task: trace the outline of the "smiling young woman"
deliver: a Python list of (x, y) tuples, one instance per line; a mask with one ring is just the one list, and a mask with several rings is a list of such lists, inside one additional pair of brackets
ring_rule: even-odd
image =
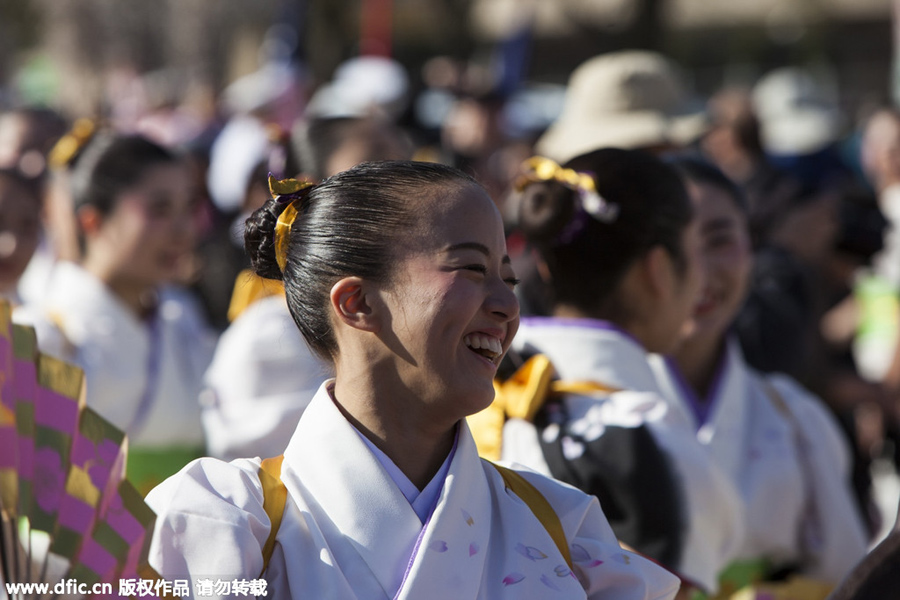
[[(595, 498), (531, 472), (519, 475), (546, 505), (542, 511), (512, 490), (497, 467), (479, 459), (464, 417), (491, 404), (496, 368), (516, 332), (519, 314), (500, 215), (485, 191), (463, 173), (443, 165), (402, 162), (365, 163), (312, 186), (274, 181), (277, 195), (247, 222), (246, 243), (257, 274), (284, 281), (290, 313), (313, 351), (334, 364), (335, 375), (314, 395), (284, 453), (279, 474), (287, 494), (283, 508), (274, 518), (259, 475), (261, 460), (196, 461), (147, 496), (158, 516), (150, 561), (165, 579), (211, 577), (227, 580), (265, 577), (269, 595), (281, 598), (496, 598), (507, 592), (518, 599), (547, 597), (650, 600), (673, 598), (678, 580), (657, 566), (620, 548)], [(558, 537), (543, 523), (548, 511), (559, 523)]]
[(190, 297), (175, 284), (194, 245), (194, 204), (187, 172), (178, 156), (143, 137), (103, 133), (97, 134), (86, 147), (71, 175), (73, 199), (84, 254), (80, 263), (60, 261), (54, 267), (46, 296), (36, 309), (38, 342), (42, 350), (80, 365), (85, 371), (87, 404), (129, 435), (129, 477), (144, 493), (196, 457), (203, 455), (203, 440), (198, 399), (202, 377), (212, 355), (214, 340)]
[(701, 298), (694, 308), (694, 329), (669, 358), (655, 356), (651, 361), (675, 421), (693, 433), (717, 466), (732, 480), (741, 493), (747, 535), (730, 569), (724, 575), (727, 584), (736, 588), (755, 581), (763, 581), (789, 571), (835, 585), (866, 552), (865, 530), (849, 490), (849, 454), (841, 432), (823, 404), (787, 375), (762, 375), (749, 366), (730, 330), (747, 293), (752, 261), (752, 253), (744, 198), (740, 190), (715, 167), (695, 159), (681, 157), (670, 162), (685, 178), (701, 234), (701, 252), (707, 279)]
[(553, 303), (551, 316), (524, 318), (513, 349), (523, 357), (539, 354), (549, 358), (561, 382), (532, 420), (510, 418), (503, 427), (501, 456), (555, 477), (597, 496), (616, 534), (624, 542), (680, 575), (689, 586), (715, 592), (718, 572), (738, 548), (742, 536), (738, 492), (703, 451), (691, 433), (673, 427), (648, 360), (650, 352), (672, 352), (682, 338), (703, 284), (703, 269), (699, 253), (699, 233), (687, 193), (677, 173), (654, 156), (640, 152), (609, 148), (583, 154), (560, 166), (538, 157), (528, 162), (523, 176), (520, 226), (543, 263)]

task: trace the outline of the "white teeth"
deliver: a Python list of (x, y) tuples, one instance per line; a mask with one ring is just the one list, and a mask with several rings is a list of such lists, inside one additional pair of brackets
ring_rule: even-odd
[(476, 333), (465, 335), (464, 342), (466, 345), (474, 350), (484, 350), (484, 354), (494, 358), (502, 353), (502, 345), (499, 339), (484, 334)]

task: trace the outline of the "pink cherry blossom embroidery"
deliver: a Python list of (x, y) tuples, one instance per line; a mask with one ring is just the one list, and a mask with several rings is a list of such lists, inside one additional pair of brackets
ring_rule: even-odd
[(601, 565), (604, 561), (597, 559), (593, 559), (585, 548), (578, 544), (572, 544), (570, 549), (573, 562), (587, 568), (595, 567)]
[(470, 544), (469, 549), (469, 555), (470, 557), (474, 555), (479, 551), (479, 546), (474, 542)]
[(540, 576), (540, 580), (545, 586), (556, 591), (561, 591), (561, 589), (545, 574)]
[(535, 547), (527, 546), (521, 543), (518, 543), (515, 549), (516, 551), (530, 560), (534, 561), (543, 559), (547, 558), (547, 555)]
[(520, 582), (525, 579), (525, 575), (515, 572), (514, 572), (507, 575), (502, 581), (503, 585), (508, 586), (516, 584)]
[(567, 566), (563, 565), (559, 565), (553, 569), (558, 577), (566, 577), (572, 575), (571, 571)]

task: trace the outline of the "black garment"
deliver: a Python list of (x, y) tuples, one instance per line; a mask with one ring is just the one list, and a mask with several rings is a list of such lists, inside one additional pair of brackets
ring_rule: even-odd
[(900, 531), (894, 530), (886, 539), (872, 550), (854, 569), (828, 598), (828, 600), (892, 600), (900, 598)]
[(192, 288), (199, 296), (209, 321), (218, 331), (224, 331), (229, 325), (227, 315), (237, 275), (243, 270), (250, 268), (250, 260), (243, 248), (235, 242), (234, 229), (234, 227), (220, 226), (198, 247), (197, 253), (202, 266)]
[(535, 419), (544, 456), (553, 476), (597, 497), (612, 528), (618, 538), (639, 552), (674, 571), (680, 563), (685, 539), (687, 513), (682, 492), (674, 474), (674, 467), (658, 445), (651, 431), (645, 426), (631, 428), (608, 426), (600, 437), (590, 440), (567, 429), (568, 418), (563, 401), (553, 401), (545, 405)]
[(809, 383), (813, 347), (817, 325), (816, 301), (813, 296), (812, 276), (808, 269), (787, 251), (775, 246), (769, 246), (760, 249), (756, 254), (749, 295), (735, 322), (734, 326), (748, 364), (764, 373), (777, 372), (788, 374), (804, 384)]

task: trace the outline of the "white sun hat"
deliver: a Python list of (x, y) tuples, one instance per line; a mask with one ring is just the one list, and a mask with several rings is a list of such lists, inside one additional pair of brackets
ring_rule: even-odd
[(815, 77), (809, 72), (795, 67), (784, 67), (768, 73), (754, 86), (753, 101), (761, 126), (761, 137), (765, 151), (777, 155), (800, 155), (811, 154), (823, 149), (840, 138), (842, 118), (838, 104), (836, 90), (824, 80)]
[(571, 75), (562, 114), (538, 141), (536, 148), (538, 152), (561, 163), (581, 154), (603, 147), (616, 147), (628, 149), (665, 145), (682, 145), (695, 140), (705, 131), (708, 122), (702, 107), (695, 105), (686, 90), (676, 66), (661, 54), (645, 51), (622, 51), (597, 56), (580, 65)]

